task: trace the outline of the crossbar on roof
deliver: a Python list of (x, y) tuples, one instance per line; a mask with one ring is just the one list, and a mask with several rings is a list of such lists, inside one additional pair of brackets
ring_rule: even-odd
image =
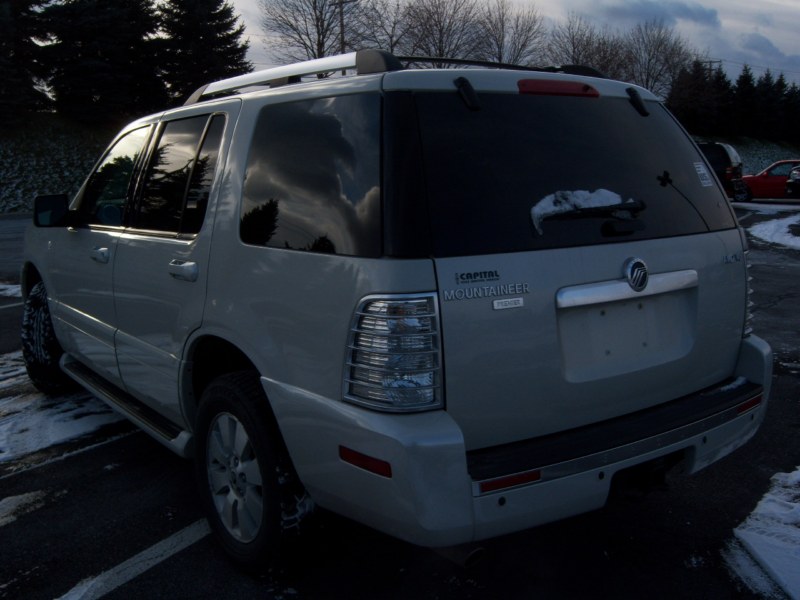
[(387, 52), (378, 50), (362, 50), (354, 52), (305, 61), (253, 72), (207, 84), (194, 92), (184, 104), (193, 104), (209, 96), (234, 92), (240, 89), (254, 86), (274, 84), (307, 76), (349, 69), (356, 69), (358, 74), (380, 73), (404, 68), (394, 56)]

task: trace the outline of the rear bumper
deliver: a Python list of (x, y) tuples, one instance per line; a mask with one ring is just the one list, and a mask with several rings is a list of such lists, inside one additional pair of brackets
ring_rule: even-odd
[[(458, 425), (444, 411), (407, 415), (377, 413), (321, 397), (266, 379), (262, 380), (301, 480), (317, 504), (411, 543), (428, 546), (449, 546), (497, 536), (599, 508), (605, 504), (613, 477), (618, 471), (674, 453), (682, 453), (686, 472), (693, 473), (730, 453), (754, 435), (764, 415), (771, 377), (772, 356), (768, 344), (753, 336), (743, 342), (735, 376), (728, 383), (647, 411), (578, 430), (468, 453)], [(379, 475), (340, 459), (341, 447), (390, 464), (391, 476)]]

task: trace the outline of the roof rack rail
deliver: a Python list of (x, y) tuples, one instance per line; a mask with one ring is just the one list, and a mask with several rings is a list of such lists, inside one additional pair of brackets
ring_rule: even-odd
[(534, 68), (513, 64), (480, 60), (454, 58), (450, 58), (423, 56), (397, 56), (397, 60), (403, 63), (412, 64), (414, 63), (458, 65), (508, 69), (513, 70), (524, 70), (526, 71), (539, 70)]
[(515, 64), (479, 60), (422, 56), (397, 56), (397, 60), (403, 63), (411, 64), (416, 63), (457, 65), (470, 66), (537, 72), (542, 72), (561, 73), (575, 75), (596, 77), (608, 79), (607, 75), (592, 67), (581, 65), (566, 65), (541, 67), (533, 66), (526, 66)]
[(368, 49), (344, 54), (315, 59), (253, 72), (203, 85), (191, 94), (184, 104), (189, 105), (211, 97), (232, 94), (243, 88), (254, 86), (269, 86), (273, 87), (297, 82), (304, 76), (333, 72), (338, 70), (353, 69), (360, 75), (393, 71), (403, 69), (402, 65), (391, 53), (381, 50)]

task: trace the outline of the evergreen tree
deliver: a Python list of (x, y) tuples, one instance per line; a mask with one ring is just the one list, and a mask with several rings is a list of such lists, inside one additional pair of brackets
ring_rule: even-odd
[(776, 95), (775, 80), (770, 70), (768, 68), (765, 73), (757, 79), (755, 88), (757, 101), (755, 119), (756, 130), (751, 135), (769, 139), (775, 139), (778, 124), (776, 114), (779, 104), (779, 99)]
[(694, 135), (709, 135), (714, 133), (711, 120), (716, 110), (715, 104), (716, 100), (712, 92), (707, 69), (701, 61), (695, 60), (692, 64), (690, 69), (683, 69), (678, 75), (673, 83), (667, 98), (667, 105), (687, 130)]
[(0, 118), (4, 122), (11, 122), (28, 112), (40, 109), (48, 105), (48, 97), (37, 86), (44, 74), (41, 62), (41, 50), (34, 40), (42, 36), (40, 10), (46, 0), (1, 0), (0, 5), (0, 78), (3, 82), (0, 88)]
[(789, 87), (783, 73), (780, 73), (773, 86), (773, 95), (775, 99), (774, 113), (771, 117), (771, 129), (772, 139), (776, 140), (787, 139), (787, 121), (790, 113), (788, 109), (787, 96)]
[(784, 141), (796, 144), (798, 139), (800, 139), (800, 88), (796, 83), (792, 83), (786, 90), (784, 102), (785, 110), (785, 116), (780, 139)]
[(754, 78), (751, 69), (745, 64), (736, 82), (734, 96), (735, 103), (734, 112), (735, 117), (733, 123), (735, 129), (735, 133), (739, 135), (758, 135), (758, 128), (756, 116), (758, 102)]
[(51, 42), (45, 49), (47, 53), (47, 63), (51, 70), (49, 81), (58, 111), (68, 117), (88, 121), (118, 124), (136, 116), (162, 108), (166, 102), (166, 91), (156, 72), (157, 58), (157, 16), (152, 0), (66, 0), (61, 3), (50, 6), (44, 12)]
[(252, 71), (252, 65), (246, 58), (249, 43), (241, 40), (244, 29), (230, 4), (224, 0), (167, 0), (160, 9), (162, 31), (165, 36), (161, 65), (161, 72), (173, 101), (182, 100), (205, 83)]
[(720, 64), (719, 64), (713, 74), (711, 81), (711, 94), (715, 99), (715, 112), (712, 118), (713, 123), (711, 127), (715, 135), (722, 136), (727, 136), (731, 135), (731, 123), (734, 118), (734, 105), (735, 105), (733, 85)]

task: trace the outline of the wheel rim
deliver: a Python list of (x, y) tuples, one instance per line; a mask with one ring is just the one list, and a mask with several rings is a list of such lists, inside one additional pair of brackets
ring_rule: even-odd
[(213, 420), (209, 429), (207, 441), (206, 467), (211, 496), (218, 516), (221, 522), (234, 539), (242, 543), (251, 542), (258, 534), (261, 528), (263, 519), (263, 493), (261, 472), (256, 454), (245, 427), (235, 416), (229, 413), (220, 413)]

